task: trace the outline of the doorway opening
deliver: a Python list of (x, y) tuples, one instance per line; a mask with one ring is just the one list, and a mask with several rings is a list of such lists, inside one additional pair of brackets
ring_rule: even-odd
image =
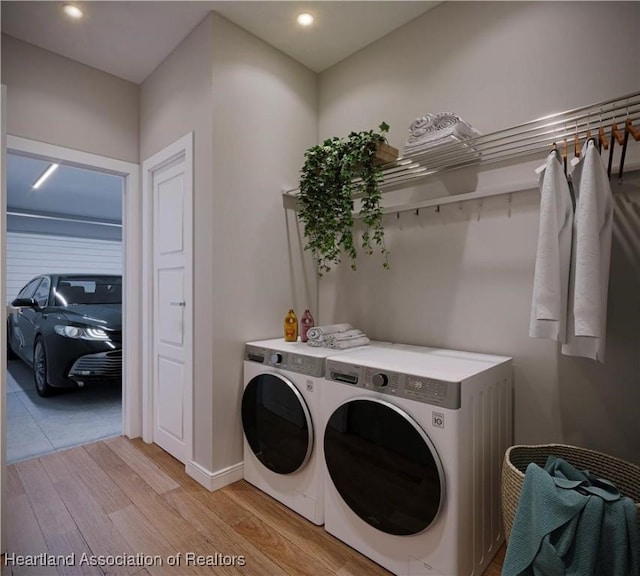
[[(138, 295), (139, 287), (139, 234), (136, 222), (140, 214), (138, 193), (139, 167), (134, 164), (20, 138), (8, 136), (7, 148), (7, 231), (3, 239), (7, 257), (3, 276), (8, 303), (7, 345), (8, 362), (6, 419), (2, 424), (7, 433), (7, 459), (10, 463), (119, 434), (135, 437), (141, 433)], [(54, 164), (58, 166), (48, 180), (34, 191), (31, 179), (43, 174)], [(31, 336), (27, 327), (34, 325)], [(78, 352), (68, 350), (78, 346)]]
[(123, 177), (11, 152), (7, 156), (6, 294), (9, 311), (7, 322), (7, 463), (13, 463), (122, 433), (122, 268), (123, 258), (122, 223)]

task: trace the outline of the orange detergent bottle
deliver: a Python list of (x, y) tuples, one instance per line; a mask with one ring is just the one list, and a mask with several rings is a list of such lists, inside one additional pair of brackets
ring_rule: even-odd
[(290, 342), (296, 342), (298, 337), (298, 322), (297, 317), (293, 309), (289, 309), (284, 321), (284, 337), (285, 341)]

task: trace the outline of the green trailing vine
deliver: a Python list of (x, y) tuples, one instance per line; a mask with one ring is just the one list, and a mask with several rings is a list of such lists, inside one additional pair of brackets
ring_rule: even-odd
[(346, 254), (350, 261), (352, 269), (356, 269), (357, 250), (352, 233), (353, 225), (354, 195), (361, 195), (360, 216), (365, 228), (361, 240), (361, 246), (365, 253), (371, 255), (377, 246), (384, 258), (383, 267), (389, 269), (388, 252), (385, 246), (379, 185), (382, 178), (381, 166), (375, 164), (376, 150), (379, 144), (385, 143), (389, 126), (383, 122), (379, 127), (379, 132), (374, 131), (352, 132), (345, 138), (333, 137), (307, 150), (299, 184), (299, 217), (304, 225), (304, 232), (307, 242), (305, 249), (310, 250), (316, 263), (319, 275), (329, 271), (332, 265), (340, 263), (342, 253)]

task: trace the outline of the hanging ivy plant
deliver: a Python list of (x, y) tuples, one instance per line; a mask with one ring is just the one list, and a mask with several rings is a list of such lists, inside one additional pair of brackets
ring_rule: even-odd
[(352, 132), (345, 138), (334, 137), (308, 149), (305, 153), (305, 162), (301, 172), (299, 187), (299, 217), (304, 225), (304, 232), (307, 242), (305, 249), (310, 250), (316, 263), (319, 275), (329, 271), (332, 265), (340, 263), (343, 252), (350, 260), (352, 269), (356, 269), (357, 250), (352, 233), (354, 222), (354, 195), (361, 196), (360, 217), (365, 227), (361, 240), (361, 248), (368, 254), (373, 254), (375, 247), (379, 248), (384, 258), (383, 266), (388, 269), (388, 252), (385, 246), (379, 185), (382, 178), (381, 166), (375, 163), (377, 147), (385, 142), (389, 126), (383, 122), (379, 127), (379, 132), (374, 131)]

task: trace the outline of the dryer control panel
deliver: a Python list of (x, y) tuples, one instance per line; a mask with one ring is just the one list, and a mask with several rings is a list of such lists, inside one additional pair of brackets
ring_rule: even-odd
[(326, 379), (342, 383), (367, 390), (404, 398), (449, 409), (459, 409), (461, 405), (460, 389), (461, 383), (440, 380), (363, 366), (348, 364), (333, 360), (327, 360)]
[(308, 356), (301, 354), (277, 350), (251, 345), (246, 345), (245, 350), (245, 361), (260, 363), (270, 367), (277, 368), (313, 377), (324, 377), (324, 358)]

